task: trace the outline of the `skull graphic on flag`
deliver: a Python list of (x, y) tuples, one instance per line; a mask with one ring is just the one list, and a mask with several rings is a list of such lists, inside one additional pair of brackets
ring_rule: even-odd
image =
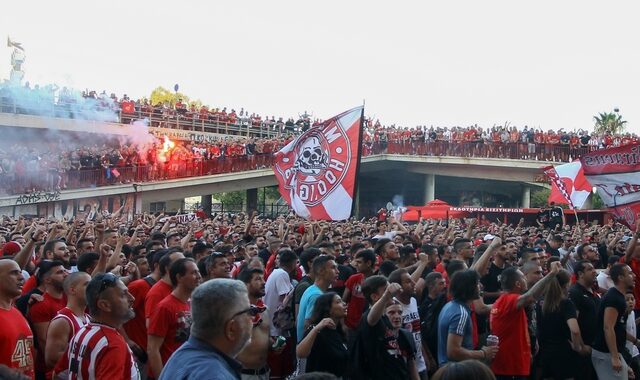
[(281, 195), (300, 217), (328, 220), (343, 220), (350, 216), (355, 189), (355, 179), (359, 157), (359, 144), (361, 133), (362, 107), (358, 107), (328, 120), (316, 127), (310, 129), (298, 137), (276, 153), (276, 162), (274, 166), (274, 172), (278, 180)]

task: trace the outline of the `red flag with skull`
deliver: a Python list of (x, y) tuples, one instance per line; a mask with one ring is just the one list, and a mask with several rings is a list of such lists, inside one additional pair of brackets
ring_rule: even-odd
[(319, 220), (345, 220), (351, 216), (356, 189), (356, 179), (359, 167), (363, 114), (363, 107), (357, 107), (332, 118), (305, 132), (292, 141), (275, 154), (276, 158), (274, 172), (279, 184), (280, 193), (297, 215), (306, 219)]

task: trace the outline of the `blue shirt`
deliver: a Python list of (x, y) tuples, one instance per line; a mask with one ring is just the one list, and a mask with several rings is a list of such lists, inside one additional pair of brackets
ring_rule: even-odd
[(241, 366), (238, 362), (226, 355), (207, 343), (192, 336), (179, 349), (174, 352), (162, 370), (159, 380), (225, 380), (240, 379)]
[(317, 298), (324, 293), (317, 285), (314, 284), (306, 289), (301, 299), (299, 307), (299, 311), (296, 322), (297, 340), (298, 344), (304, 337), (304, 323), (305, 319), (310, 319), (313, 312), (314, 305)]
[(453, 300), (446, 304), (441, 311), (438, 320), (438, 363), (441, 365), (448, 362), (447, 351), (447, 340), (449, 334), (455, 334), (463, 337), (462, 343), (462, 347), (469, 350), (473, 349), (472, 335), (471, 312), (470, 308), (465, 304)]

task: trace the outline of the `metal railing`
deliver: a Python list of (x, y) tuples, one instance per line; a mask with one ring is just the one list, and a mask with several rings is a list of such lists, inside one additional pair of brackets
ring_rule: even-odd
[(299, 128), (288, 126), (281, 122), (265, 120), (257, 121), (246, 118), (235, 117), (235, 119), (215, 113), (181, 112), (150, 107), (136, 107), (132, 113), (125, 113), (119, 107), (115, 108), (102, 107), (91, 102), (87, 105), (73, 102), (31, 102), (22, 104), (6, 97), (0, 97), (0, 112), (4, 113), (30, 115), (46, 117), (100, 121), (124, 124), (130, 124), (137, 121), (144, 121), (148, 126), (188, 131), (209, 133), (259, 138), (270, 138), (279, 137), (300, 132)]
[[(58, 188), (77, 189), (131, 183), (149, 182), (234, 172), (239, 172), (273, 167), (274, 156), (270, 154), (255, 154), (257, 155), (229, 157), (209, 160), (177, 160), (149, 165), (100, 168), (85, 168), (78, 170), (71, 170), (60, 173), (56, 171), (44, 170), (19, 175), (15, 173), (9, 174), (0, 174), (0, 192), (7, 194), (22, 194), (37, 190), (54, 190)], [(595, 149), (591, 147), (578, 147), (551, 145), (536, 145), (533, 150), (529, 144), (509, 143), (492, 145), (473, 143), (453, 143), (438, 141), (419, 143), (398, 143), (392, 142), (385, 144), (378, 143), (368, 144), (363, 148), (363, 156), (390, 154), (422, 156), (437, 156), (531, 160), (555, 162), (567, 162)]]

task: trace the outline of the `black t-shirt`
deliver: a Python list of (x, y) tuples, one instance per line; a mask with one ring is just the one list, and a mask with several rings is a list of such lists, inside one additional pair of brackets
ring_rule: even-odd
[[(346, 338), (336, 329), (325, 328), (317, 334), (316, 338), (306, 362), (306, 372), (326, 372), (331, 373), (338, 377), (342, 377), (346, 375), (347, 371), (349, 355), (346, 343)], [(305, 335), (309, 333), (310, 328)]]
[[(501, 290), (500, 276), (506, 267), (502, 268), (495, 265), (492, 261), (487, 274), (483, 276), (480, 280), (483, 286), (483, 290), (486, 292), (497, 292)], [(484, 296), (484, 302), (488, 304), (492, 304), (499, 297), (490, 297)]]
[(414, 352), (409, 343), (400, 338), (400, 333), (397, 339), (392, 329), (390, 322), (384, 315), (376, 325), (370, 326), (367, 321), (369, 310), (363, 314), (358, 330), (359, 339), (361, 339), (362, 349), (365, 350), (366, 360), (369, 364), (368, 368), (358, 368), (362, 371), (367, 371), (371, 380), (394, 380), (392, 379), (404, 380), (409, 378), (408, 364), (408, 360), (415, 356)]
[(562, 217), (563, 213), (562, 208), (558, 207), (554, 207), (549, 210), (549, 214), (550, 226), (552, 229), (555, 228), (556, 224), (560, 224), (562, 227)]
[(563, 299), (560, 304), (558, 309), (553, 312), (545, 314), (542, 310), (542, 304), (538, 304), (536, 312), (537, 317), (538, 339), (542, 350), (546, 348), (564, 348), (571, 350), (569, 342), (571, 335), (567, 322), (570, 319), (576, 319), (576, 308), (570, 299)]
[(597, 315), (600, 304), (600, 298), (596, 295), (589, 291), (583, 286), (577, 283), (571, 286), (569, 290), (569, 297), (575, 306), (578, 316), (577, 318), (583, 340), (586, 345), (593, 345), (597, 326)]
[(614, 328), (618, 352), (622, 352), (625, 348), (626, 336), (626, 318), (625, 314), (626, 306), (625, 296), (617, 288), (612, 287), (606, 293), (601, 302), (597, 318), (597, 324), (594, 344), (593, 349), (601, 352), (608, 353), (610, 352), (605, 340), (603, 327), (604, 323), (604, 313), (606, 308), (615, 308), (618, 314)]

